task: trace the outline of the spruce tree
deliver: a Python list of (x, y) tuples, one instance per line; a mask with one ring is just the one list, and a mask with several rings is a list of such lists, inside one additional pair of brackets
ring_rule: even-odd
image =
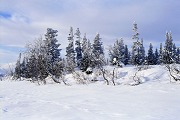
[(150, 46), (149, 47), (147, 59), (148, 65), (154, 65), (154, 58), (153, 47), (151, 43), (150, 42)]
[[(59, 76), (55, 73), (59, 73), (56, 71), (57, 63), (58, 62), (62, 61), (61, 56), (60, 58), (60, 53), (61, 49), (59, 49), (60, 44), (56, 42), (58, 42), (57, 38), (56, 40), (57, 32), (59, 31), (55, 30), (51, 29), (53, 28), (47, 28), (47, 33), (45, 35), (45, 41), (44, 39), (47, 55), (48, 71), (51, 74), (57, 77)], [(57, 66), (60, 67), (64, 67), (62, 66)]]
[(176, 59), (176, 63), (179, 64), (180, 64), (180, 46), (177, 50)]
[(137, 40), (134, 42), (133, 43), (131, 57), (131, 63), (134, 65), (142, 65), (144, 63), (145, 57), (145, 50), (143, 44), (143, 40), (139, 41), (139, 33), (137, 29), (138, 29), (137, 26), (136, 22), (134, 22), (133, 27), (133, 31), (134, 33), (132, 37), (133, 40)]
[(173, 61), (172, 51), (173, 47), (173, 43), (172, 40), (173, 42), (172, 37), (172, 33), (170, 32), (171, 33), (166, 32), (166, 39), (164, 48), (163, 57), (163, 62), (166, 64), (171, 64)]
[(103, 65), (104, 65), (105, 61), (104, 56), (104, 52), (103, 45), (101, 41), (100, 35), (98, 32), (95, 38), (94, 37), (94, 42), (92, 48), (93, 46), (92, 52), (93, 56), (92, 57), (94, 58), (93, 62), (93, 66), (96, 67), (96, 66), (99, 67)]
[(142, 38), (141, 43), (139, 50), (139, 63), (140, 65), (144, 64), (145, 58), (145, 49), (143, 44), (143, 40)]
[[(125, 64), (126, 63), (124, 63), (126, 58), (125, 57), (125, 48), (124, 43), (122, 37), (119, 41), (118, 38), (114, 44), (115, 45), (110, 48), (109, 49), (110, 62), (113, 63), (114, 61), (112, 60), (116, 59), (117, 61), (116, 62), (120, 63), (121, 62)], [(127, 53), (129, 52), (127, 51), (126, 51)]]
[[(37, 67), (38, 75), (38, 79), (45, 84), (45, 82), (46, 84), (45, 79), (48, 75), (47, 67), (47, 63), (46, 59), (43, 59), (45, 58), (41, 55), (39, 55), (37, 61)], [(57, 75), (54, 73), (53, 73), (53, 74)]]
[(159, 61), (158, 59), (160, 65), (161, 64), (163, 63), (163, 50), (162, 43), (160, 43), (159, 56)]
[(154, 64), (157, 65), (159, 64), (159, 55), (157, 47), (154, 54)]
[(21, 54), (20, 52), (19, 57), (16, 63), (15, 70), (13, 77), (16, 79), (22, 78), (21, 77), (21, 72), (22, 74), (21, 67), (21, 61), (20, 63), (21, 59)]
[(66, 48), (66, 68), (67, 72), (71, 72), (69, 73), (73, 72), (76, 65), (75, 62), (75, 57), (74, 44), (74, 40), (73, 29), (74, 28), (70, 27), (70, 32), (68, 37), (68, 41), (69, 43), (67, 47)]
[(33, 82), (38, 80), (38, 75), (39, 73), (38, 68), (37, 64), (38, 66), (37, 62), (38, 63), (37, 57), (36, 59), (35, 55), (30, 55), (32, 56), (29, 56), (27, 64), (27, 76), (26, 74), (27, 78), (31, 78)]
[(177, 59), (176, 61), (177, 57), (177, 51), (175, 43), (174, 43), (172, 47), (172, 62), (175, 63), (176, 63)]
[(21, 77), (22, 77), (26, 78), (27, 70), (27, 61), (26, 57), (24, 57), (22, 63), (20, 64), (21, 68)]
[(85, 33), (83, 38), (82, 45), (82, 54), (81, 69), (82, 71), (86, 71), (88, 67), (92, 66), (91, 65), (91, 53), (92, 55), (91, 50), (92, 52), (91, 44), (89, 40), (87, 40), (86, 35)]
[(82, 52), (81, 43), (81, 39), (80, 35), (81, 35), (79, 28), (78, 27), (75, 34), (76, 36), (77, 41), (76, 39), (75, 43), (76, 47), (75, 49), (76, 53), (76, 57), (77, 67), (81, 68), (80, 67), (82, 59)]
[(124, 62), (123, 60), (124, 65), (125, 65), (129, 64), (130, 56), (127, 45), (125, 45), (125, 47), (124, 51), (125, 49), (124, 54)]

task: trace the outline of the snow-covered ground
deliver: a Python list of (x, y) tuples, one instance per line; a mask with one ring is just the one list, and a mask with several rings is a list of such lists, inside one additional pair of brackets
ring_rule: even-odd
[(74, 84), (70, 86), (66, 86), (62, 84), (55, 84), (39, 85), (25, 81), (12, 81), (7, 79), (0, 82), (0, 120), (180, 120), (180, 85), (177, 83), (170, 83), (168, 74), (165, 69), (161, 66), (157, 66), (150, 69), (139, 72), (139, 77), (143, 80), (143, 84), (136, 86), (131, 86), (126, 83), (130, 83), (133, 73), (134, 69), (131, 67), (127, 67), (118, 69), (118, 75), (121, 75), (118, 79), (119, 85), (115, 86), (111, 85), (107, 86), (104, 82), (98, 82), (85, 85)]

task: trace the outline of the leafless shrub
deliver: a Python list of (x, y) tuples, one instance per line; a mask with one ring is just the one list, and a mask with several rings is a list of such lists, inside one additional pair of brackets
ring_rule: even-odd
[(180, 81), (180, 64), (174, 64), (176, 63), (172, 64), (165, 64), (165, 66), (167, 69), (169, 73), (170, 77), (170, 79), (173, 78), (173, 80), (178, 81)]

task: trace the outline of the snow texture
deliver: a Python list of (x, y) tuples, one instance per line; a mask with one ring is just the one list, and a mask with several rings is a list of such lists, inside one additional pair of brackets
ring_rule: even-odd
[[(180, 89), (179, 84), (175, 83), (170, 83), (168, 73), (164, 70), (162, 66), (150, 66), (150, 68), (139, 73), (139, 75), (143, 81), (143, 83), (137, 86), (131, 86), (127, 83), (130, 83), (132, 75), (136, 68), (132, 67), (118, 68), (119, 85), (115, 86), (110, 85), (108, 86), (102, 81), (86, 85), (73, 84), (73, 86), (71, 81), (71, 86), (66, 86), (62, 84), (55, 84), (39, 85), (31, 83), (24, 81), (16, 82), (18, 81), (12, 81), (7, 78), (6, 80), (0, 81), (0, 120), (180, 120), (180, 113)], [(71, 75), (69, 75), (68, 79), (72, 79)]]

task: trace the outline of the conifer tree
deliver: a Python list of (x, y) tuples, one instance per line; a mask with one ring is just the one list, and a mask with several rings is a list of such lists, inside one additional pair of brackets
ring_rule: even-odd
[(91, 44), (89, 40), (87, 40), (86, 35), (85, 33), (83, 38), (82, 45), (82, 56), (81, 69), (82, 71), (86, 71), (88, 67), (90, 67), (92, 62), (91, 61), (91, 54), (92, 56), (91, 50), (92, 52)]
[(125, 45), (125, 47), (124, 51), (125, 49), (124, 54), (124, 59), (123, 63), (126, 65), (129, 64), (130, 56), (127, 45)]
[(173, 44), (172, 40), (173, 42), (172, 37), (172, 33), (170, 32), (171, 33), (166, 32), (166, 39), (164, 48), (163, 57), (163, 62), (166, 64), (171, 64), (173, 61), (172, 57), (173, 59), (172, 52)]
[(176, 63), (177, 59), (176, 61), (177, 57), (177, 51), (175, 43), (174, 43), (172, 47), (172, 57), (173, 63)]
[(33, 82), (34, 81), (37, 81), (38, 79), (38, 75), (39, 73), (37, 65), (38, 65), (37, 62), (37, 57), (36, 59), (35, 55), (30, 55), (32, 56), (29, 56), (27, 64), (27, 76), (26, 74), (27, 78), (31, 78)]
[(160, 43), (159, 56), (159, 61), (158, 59), (160, 65), (161, 64), (163, 63), (163, 50), (162, 43)]
[(154, 58), (153, 47), (151, 43), (150, 44), (148, 52), (147, 61), (149, 65), (154, 65)]
[[(125, 48), (124, 43), (122, 37), (119, 41), (118, 38), (114, 44), (115, 45), (110, 48), (109, 49), (110, 62), (113, 63), (114, 61), (113, 62), (114, 59), (117, 60), (118, 63), (122, 62), (123, 63), (124, 63), (126, 58), (125, 57)], [(128, 51), (126, 51), (127, 53), (128, 55)]]
[(177, 50), (176, 61), (177, 64), (180, 64), (180, 46)]
[(82, 52), (81, 43), (81, 39), (80, 35), (81, 35), (79, 28), (78, 27), (75, 34), (76, 36), (77, 41), (76, 39), (75, 43), (76, 47), (75, 49), (76, 53), (76, 57), (77, 67), (81, 68), (80, 67), (82, 59)]
[(98, 67), (104, 65), (105, 61), (104, 56), (104, 52), (103, 45), (101, 41), (100, 35), (98, 32), (95, 38), (94, 37), (94, 42), (92, 48), (93, 46), (92, 52), (94, 60), (93, 62), (93, 66), (96, 67), (97, 66)]
[(20, 64), (21, 68), (21, 77), (22, 77), (26, 78), (27, 70), (27, 65), (26, 67), (27, 63), (26, 57), (24, 57), (22, 63)]
[[(55, 73), (57, 73), (61, 71), (56, 71), (57, 63), (61, 61), (62, 63), (62, 60), (60, 56), (60, 53), (61, 49), (59, 49), (60, 44), (56, 43), (59, 41), (56, 39), (57, 33), (59, 31), (55, 30), (51, 29), (53, 28), (48, 28), (47, 31), (46, 35), (45, 33), (45, 38), (44, 43), (45, 41), (45, 46), (47, 54), (48, 71), (48, 72), (56, 77), (60, 76)], [(64, 67), (62, 66), (57, 66), (60, 67)]]
[(137, 28), (138, 30), (136, 22), (134, 22), (133, 27), (133, 31), (134, 33), (132, 37), (133, 40), (137, 40), (134, 42), (133, 43), (131, 57), (131, 63), (134, 65), (142, 65), (144, 63), (145, 57), (145, 52), (143, 44), (143, 39), (140, 43), (139, 38), (139, 31), (138, 33)]
[[(45, 63), (47, 63), (46, 59), (44, 59), (43, 55), (39, 55), (37, 60), (37, 64), (36, 68), (37, 66), (38, 76), (38, 80), (39, 80), (45, 84), (46, 83), (45, 78), (48, 77), (47, 64)], [(53, 73), (53, 74), (57, 75), (54, 73)], [(54, 70), (53, 72), (55, 72)]]
[(157, 65), (159, 64), (159, 55), (157, 47), (154, 54), (154, 64)]
[(73, 72), (76, 65), (75, 62), (75, 57), (74, 44), (74, 40), (73, 29), (74, 28), (70, 27), (70, 32), (68, 38), (69, 43), (67, 47), (66, 48), (66, 63), (67, 61), (66, 66), (67, 72), (71, 72), (69, 73)]
[(16, 79), (22, 78), (21, 77), (21, 72), (22, 74), (21, 67), (21, 62), (20, 64), (21, 58), (21, 54), (20, 52), (19, 57), (16, 63), (15, 70), (13, 77)]
[(86, 33), (85, 32), (82, 42), (82, 54), (84, 54), (88, 51), (87, 50), (88, 41), (86, 37)]

